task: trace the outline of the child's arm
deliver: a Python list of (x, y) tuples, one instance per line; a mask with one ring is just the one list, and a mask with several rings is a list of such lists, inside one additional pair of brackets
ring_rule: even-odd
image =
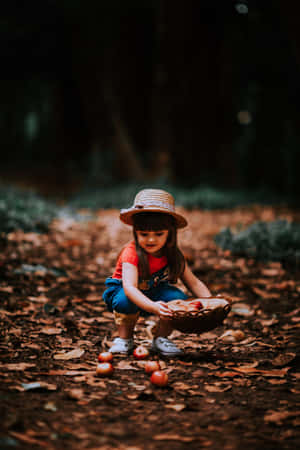
[(212, 295), (209, 290), (204, 283), (199, 280), (193, 273), (189, 267), (186, 262), (184, 271), (182, 277), (181, 275), (181, 279), (184, 284), (192, 293), (195, 297), (209, 297)]
[(138, 287), (138, 272), (137, 267), (130, 263), (122, 263), (122, 276), (123, 288), (126, 296), (134, 303), (139, 307), (144, 310), (148, 312), (159, 316), (165, 319), (172, 316), (172, 312), (168, 308), (167, 304), (163, 302), (154, 302), (145, 295), (142, 292)]

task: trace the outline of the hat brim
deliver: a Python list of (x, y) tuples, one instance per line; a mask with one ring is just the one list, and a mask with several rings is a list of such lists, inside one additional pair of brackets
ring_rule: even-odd
[(133, 225), (133, 216), (140, 213), (147, 212), (157, 212), (164, 213), (170, 215), (175, 218), (176, 227), (179, 228), (183, 228), (187, 226), (187, 222), (185, 218), (181, 215), (175, 212), (169, 211), (163, 208), (159, 208), (151, 207), (144, 206), (143, 208), (136, 208), (122, 209), (120, 213), (120, 220), (124, 223), (128, 225)]

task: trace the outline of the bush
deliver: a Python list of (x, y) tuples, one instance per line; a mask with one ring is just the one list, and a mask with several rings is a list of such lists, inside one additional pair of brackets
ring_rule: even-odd
[(284, 203), (284, 198), (266, 191), (252, 191), (230, 190), (220, 189), (208, 186), (202, 185), (189, 189), (184, 187), (155, 182), (145, 184), (130, 183), (121, 185), (107, 186), (97, 189), (91, 188), (77, 193), (70, 201), (70, 205), (76, 208), (89, 208), (93, 209), (108, 208), (126, 208), (132, 205), (135, 194), (140, 190), (144, 188), (154, 188), (167, 190), (173, 194), (175, 198), (176, 204), (190, 209), (197, 208), (208, 210), (232, 208), (242, 205), (259, 204), (277, 204)]
[(223, 249), (229, 249), (233, 254), (243, 256), (249, 257), (265, 261), (279, 261), (285, 263), (290, 263), (294, 265), (299, 265), (300, 259), (300, 225), (286, 220), (277, 220), (269, 223), (263, 222), (257, 222), (241, 232), (235, 234), (228, 228), (222, 230), (219, 234), (215, 236), (215, 243)]
[(27, 232), (32, 231), (39, 232), (43, 232), (47, 231), (49, 223), (59, 214), (60, 208), (54, 204), (41, 198), (32, 192), (24, 191), (24, 192), (14, 188), (2, 187), (0, 190), (0, 232), (10, 232), (17, 229), (21, 229)]

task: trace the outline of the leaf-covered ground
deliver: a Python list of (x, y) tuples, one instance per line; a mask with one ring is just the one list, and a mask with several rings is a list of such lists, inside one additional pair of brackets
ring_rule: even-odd
[[(298, 449), (300, 419), (296, 401), (300, 391), (297, 349), (300, 321), (300, 270), (284, 267), (279, 263), (264, 263), (233, 256), (217, 248), (213, 239), (223, 226), (246, 226), (257, 220), (273, 220), (279, 217), (300, 220), (294, 212), (255, 207), (218, 212), (184, 211), (190, 226), (180, 233), (180, 244), (193, 270), (210, 288), (214, 294), (228, 294), (233, 300), (233, 308), (222, 327), (201, 335), (173, 333), (173, 338), (186, 353), (178, 359), (160, 359), (162, 367), (169, 374), (169, 385), (164, 388), (154, 387), (143, 367), (133, 356), (113, 358), (114, 372), (110, 378), (101, 378), (95, 374), (98, 352), (108, 348), (115, 332), (111, 313), (107, 312), (101, 299), (105, 278), (110, 275), (120, 248), (131, 238), (130, 229), (119, 222), (117, 210), (99, 211), (94, 221), (77, 223), (68, 218), (54, 222), (48, 234), (13, 232), (0, 241), (0, 330), (1, 334), (0, 389), (0, 449), (124, 449), (128, 450), (206, 448), (215, 450)], [(135, 338), (136, 344), (150, 345), (155, 318), (151, 316), (138, 322)]]

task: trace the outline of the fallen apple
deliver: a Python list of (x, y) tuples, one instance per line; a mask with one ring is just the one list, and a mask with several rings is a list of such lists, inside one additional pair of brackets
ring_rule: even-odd
[(110, 352), (103, 352), (98, 355), (98, 361), (103, 362), (108, 362), (112, 360), (113, 358), (113, 354)]
[(96, 368), (96, 374), (100, 376), (109, 376), (113, 373), (114, 369), (111, 363), (109, 362), (101, 362), (103, 363), (99, 363)]
[(147, 361), (145, 364), (145, 369), (146, 373), (150, 373), (161, 370), (160, 369), (160, 365), (158, 361)]
[(165, 372), (158, 370), (159, 371), (154, 371), (151, 376), (150, 379), (151, 382), (156, 385), (162, 387), (166, 386), (168, 383), (168, 376)]
[(149, 352), (147, 348), (141, 345), (134, 349), (133, 354), (136, 359), (144, 359), (148, 357), (149, 356)]

